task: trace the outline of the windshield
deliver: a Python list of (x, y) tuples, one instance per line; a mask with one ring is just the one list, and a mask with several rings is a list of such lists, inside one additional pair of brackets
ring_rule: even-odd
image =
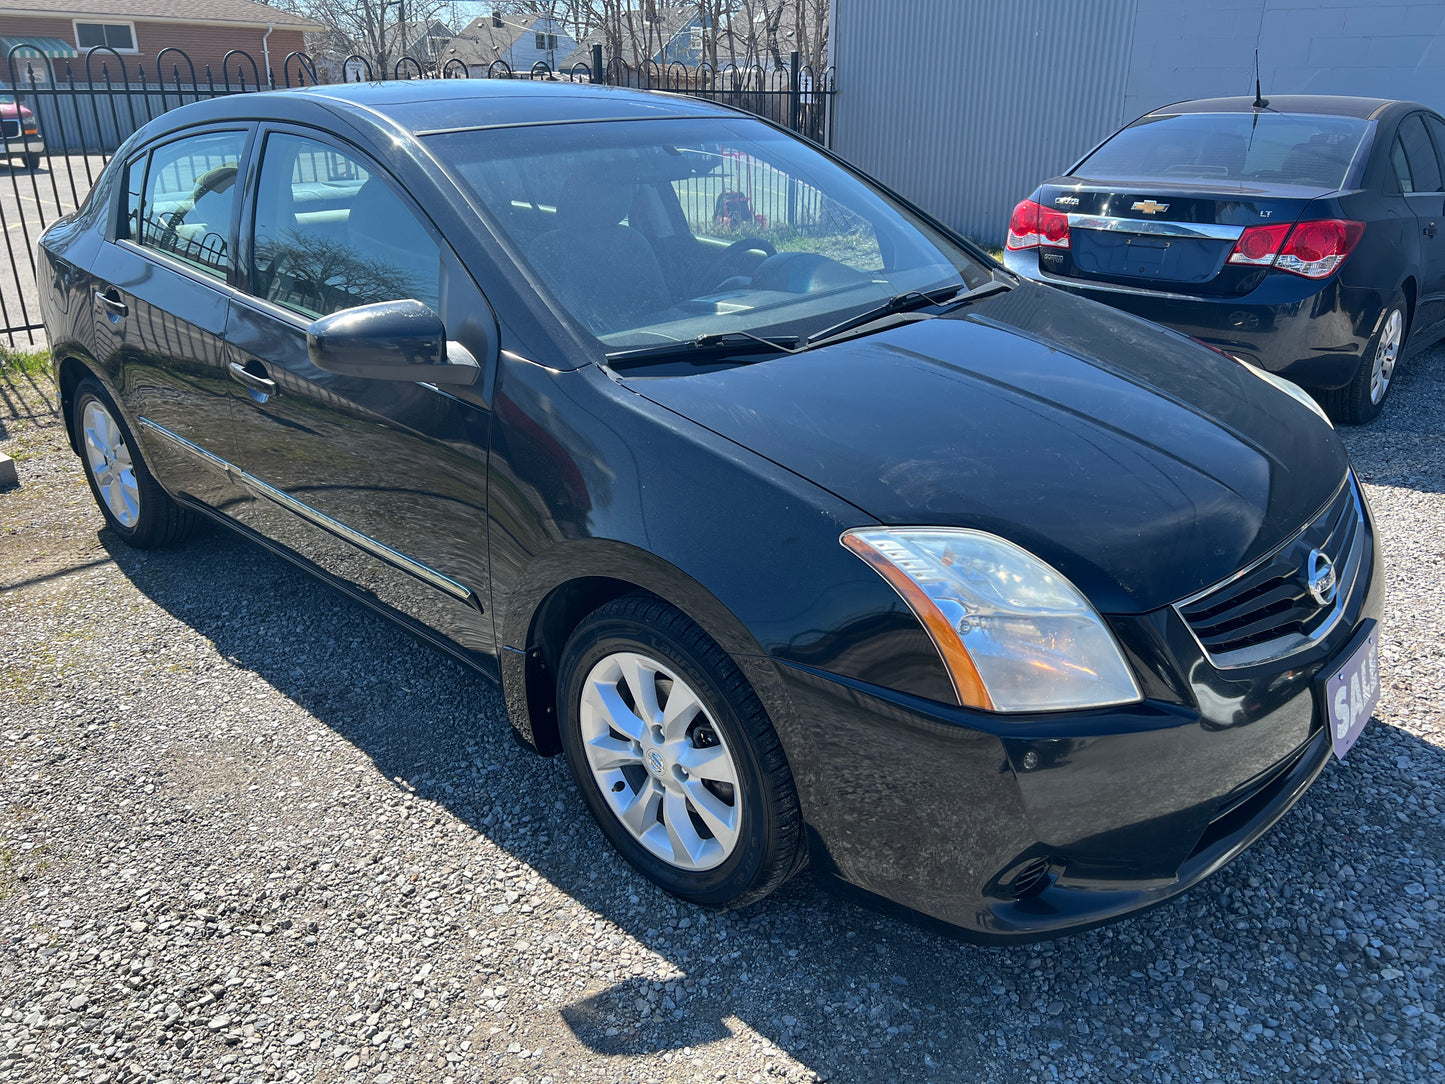
[(1184, 114), (1145, 117), (1116, 134), (1075, 169), (1073, 175), (1091, 181), (1147, 180), (1274, 183), (1340, 189), (1370, 123), (1362, 119), (1336, 116), (1258, 113)]
[(807, 335), (908, 291), (977, 286), (991, 279), (989, 267), (810, 147), (753, 120), (724, 118), (566, 124), (452, 133), (427, 137), (430, 148), (471, 189), (558, 302), (609, 351), (732, 333)]

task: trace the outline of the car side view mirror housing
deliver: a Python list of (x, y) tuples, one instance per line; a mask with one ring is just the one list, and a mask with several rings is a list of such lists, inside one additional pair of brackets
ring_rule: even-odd
[(419, 300), (403, 299), (345, 309), (316, 320), (306, 331), (309, 360), (318, 368), (337, 375), (373, 379), (455, 385), (475, 384), (482, 370), (474, 356), (461, 344), (447, 340), (444, 322), (434, 310)]

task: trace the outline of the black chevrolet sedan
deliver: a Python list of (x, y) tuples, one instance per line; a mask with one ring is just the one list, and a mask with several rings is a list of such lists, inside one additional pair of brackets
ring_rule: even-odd
[(648, 879), (700, 905), (735, 906), (768, 894), (808, 861), (827, 873), (990, 940), (1035, 937), (1092, 925), (1174, 896), (1220, 867), (1276, 822), (1369, 719), (1378, 687), (1379, 551), (1365, 500), (1330, 424), (1298, 389), (1151, 323), (1014, 277), (926, 216), (823, 152), (755, 118), (694, 100), (591, 87), (460, 79), (254, 94), (184, 106), (147, 125), (120, 149), (81, 209), (43, 236), (40, 288), (70, 435), (111, 531), (139, 547), (169, 543), (206, 519), (231, 526), (501, 683), (513, 727), (540, 754), (564, 754), (603, 833)]
[(1059, 177), (1047, 181), (1013, 210), (1006, 246), (1005, 262), (1013, 271), (1168, 325), (1313, 390), (1337, 421), (1368, 422), (1381, 411), (1397, 362), (1445, 333), (1445, 119), (1409, 102), (1319, 96), (1192, 100), (1155, 110), (1117, 132)]

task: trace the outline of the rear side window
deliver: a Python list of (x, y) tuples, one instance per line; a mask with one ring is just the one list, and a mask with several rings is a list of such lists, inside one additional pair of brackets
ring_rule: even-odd
[(140, 228), (131, 235), (143, 246), (170, 255), (210, 275), (225, 279), (233, 267), (230, 228), (236, 193), (237, 168), (247, 139), (245, 132), (221, 132), (188, 137), (158, 148), (150, 157), (140, 212)]
[(435, 309), (439, 308), (440, 249), (419, 220), (385, 180), (371, 172), (351, 156), (322, 142), (275, 132), (267, 138), (256, 198), (253, 289), (258, 296), (309, 317), (319, 317), (350, 307), (401, 299), (418, 299)]
[(1414, 114), (1402, 122), (1399, 131), (1399, 139), (1409, 163), (1409, 170), (1413, 183), (1413, 192), (1433, 192), (1441, 190), (1441, 174), (1435, 151), (1420, 114)]
[(1350, 117), (1261, 113), (1165, 114), (1144, 118), (1115, 135), (1075, 170), (1076, 175), (1090, 180), (1113, 181), (1158, 180), (1212, 182), (1253, 182), (1290, 184), (1335, 190), (1342, 187), (1370, 122)]

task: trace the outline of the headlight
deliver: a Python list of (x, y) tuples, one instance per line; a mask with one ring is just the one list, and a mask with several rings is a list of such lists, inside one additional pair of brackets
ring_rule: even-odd
[(840, 542), (878, 571), (910, 606), (932, 638), (949, 672), (961, 705), (999, 712), (1047, 711), (1116, 705), (1141, 700), (1140, 690), (1115, 640), (1089, 602), (1062, 575), (1021, 548), (1001, 538), (977, 530), (946, 528), (865, 528), (844, 532)]
[(1294, 398), (1306, 406), (1333, 427), (1332, 421), (1316, 400), (1295, 383), (1240, 359), (1234, 359), (1248, 369), (1256, 376)]

